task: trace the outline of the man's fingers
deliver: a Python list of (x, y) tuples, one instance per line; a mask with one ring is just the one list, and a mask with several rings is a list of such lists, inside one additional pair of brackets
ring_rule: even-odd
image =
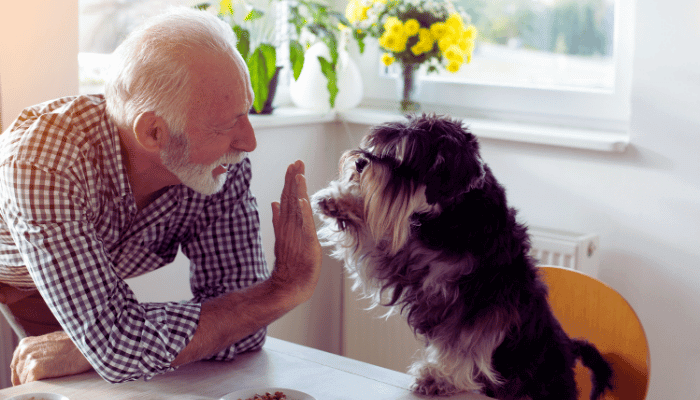
[(276, 238), (277, 237), (279, 236), (281, 227), (280, 226), (280, 215), (281, 211), (280, 210), (281, 206), (279, 202), (274, 202), (271, 204), (272, 212), (272, 216), (273, 230)]
[(11, 371), (11, 381), (13, 386), (17, 386), (21, 384), (21, 383), (18, 376), (16, 371), (15, 368), (12, 368)]
[(294, 203), (297, 198), (297, 190), (295, 182), (296, 175), (304, 173), (304, 165), (305, 164), (298, 160), (287, 167), (287, 172), (284, 177), (284, 187), (282, 190), (282, 197), (280, 202), (282, 206), (282, 213), (286, 213), (289, 208), (294, 207)]
[(304, 174), (300, 173), (295, 176), (296, 192), (297, 198), (300, 199), (307, 199), (307, 201), (309, 197), (308, 195), (306, 178)]
[[(299, 198), (308, 198), (305, 178), (303, 178), (305, 167), (302, 161), (299, 160), (289, 165), (286, 171), (285, 177), (285, 181), (279, 204), (279, 213), (277, 217), (275, 215), (276, 210), (273, 202), (273, 225), (275, 222), (275, 218), (286, 218), (298, 212), (298, 206), (297, 202)], [(278, 219), (277, 222), (283, 222)]]

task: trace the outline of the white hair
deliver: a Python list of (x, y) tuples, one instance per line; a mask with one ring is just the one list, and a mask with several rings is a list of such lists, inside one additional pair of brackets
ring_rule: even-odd
[(122, 42), (112, 55), (112, 61), (105, 85), (105, 92), (107, 112), (116, 124), (123, 129), (131, 129), (136, 118), (141, 112), (152, 111), (164, 119), (172, 133), (182, 133), (186, 129), (187, 105), (190, 101), (192, 91), (190, 66), (192, 61), (192, 50), (199, 49), (209, 50), (224, 57), (241, 58), (236, 48), (236, 38), (230, 26), (209, 12), (183, 7), (175, 7), (162, 14), (149, 19)]

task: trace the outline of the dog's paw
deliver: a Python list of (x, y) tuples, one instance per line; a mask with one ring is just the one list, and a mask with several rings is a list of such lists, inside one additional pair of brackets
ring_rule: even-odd
[(422, 395), (433, 396), (449, 396), (461, 392), (456, 387), (448, 382), (437, 380), (430, 376), (422, 376), (424, 377), (417, 378), (411, 388), (415, 392)]
[(337, 206), (334, 198), (329, 197), (327, 198), (322, 198), (317, 201), (316, 205), (319, 211), (324, 214), (331, 217), (338, 218), (343, 216), (341, 209)]

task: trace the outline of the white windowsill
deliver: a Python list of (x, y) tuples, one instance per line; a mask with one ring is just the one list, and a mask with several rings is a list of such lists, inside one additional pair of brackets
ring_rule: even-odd
[(331, 122), (336, 121), (338, 117), (336, 112), (319, 111), (302, 109), (291, 106), (276, 107), (271, 115), (257, 115), (253, 114), (249, 115), (250, 121), (254, 128), (259, 129), (289, 126), (295, 126)]
[[(582, 129), (527, 123), (499, 121), (494, 120), (471, 118), (463, 118), (464, 121), (478, 138), (507, 141), (608, 152), (620, 153), (625, 151), (629, 144), (629, 136), (622, 132)], [(293, 107), (277, 107), (272, 115), (263, 116), (255, 115), (251, 116), (251, 123), (257, 129), (331, 122), (335, 121), (367, 125), (374, 125), (402, 118), (399, 113), (367, 108), (355, 108), (350, 110), (337, 112), (329, 112), (306, 110)]]

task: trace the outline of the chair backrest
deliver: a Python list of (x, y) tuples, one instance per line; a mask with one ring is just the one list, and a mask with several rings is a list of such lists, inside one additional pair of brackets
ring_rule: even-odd
[[(645, 400), (648, 386), (650, 365), (648, 344), (642, 324), (631, 306), (618, 292), (596, 279), (575, 270), (551, 266), (541, 266), (540, 271), (549, 288), (549, 303), (555, 315), (568, 335), (573, 338), (583, 338), (596, 346), (607, 361), (611, 363), (614, 373), (613, 380), (614, 388), (611, 393), (607, 393), (605, 399), (636, 400)], [(580, 391), (579, 400), (589, 400), (591, 383), (589, 370), (582, 366), (579, 362), (576, 368), (576, 380)]]
[(3, 314), (8, 324), (13, 330), (17, 336), (20, 341), (22, 339), (28, 336), (27, 335), (24, 329), (16, 320), (14, 316), (7, 305), (0, 303), (0, 313)]

